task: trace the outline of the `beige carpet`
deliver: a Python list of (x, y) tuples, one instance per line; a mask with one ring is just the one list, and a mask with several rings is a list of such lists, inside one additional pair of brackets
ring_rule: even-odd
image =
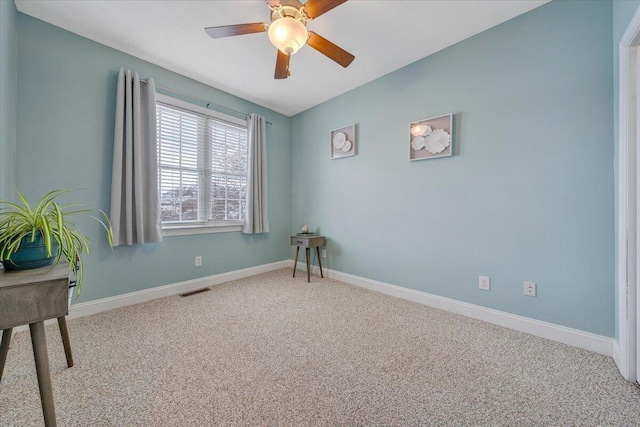
[[(56, 409), (60, 426), (219, 426), (452, 425), (608, 425), (623, 426), (640, 425), (640, 390), (620, 377), (611, 358), (326, 279), (313, 278), (309, 285), (304, 274), (292, 279), (289, 268), (214, 287), (212, 291), (186, 298), (170, 297), (68, 322), (76, 366), (67, 370), (56, 324), (47, 328)], [(29, 333), (21, 332), (13, 339), (0, 389), (0, 426), (42, 425), (42, 419)]]

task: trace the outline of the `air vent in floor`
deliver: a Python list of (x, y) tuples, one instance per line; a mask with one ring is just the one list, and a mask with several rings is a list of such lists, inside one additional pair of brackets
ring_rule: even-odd
[(181, 297), (187, 297), (206, 292), (212, 290), (209, 288), (204, 288), (196, 290), (193, 291), (180, 294), (178, 295)]

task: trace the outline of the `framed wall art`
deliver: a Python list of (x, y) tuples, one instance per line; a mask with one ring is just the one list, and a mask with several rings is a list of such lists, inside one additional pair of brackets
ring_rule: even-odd
[(335, 159), (353, 156), (357, 154), (356, 139), (356, 127), (355, 123), (350, 125), (344, 126), (331, 131), (330, 136), (330, 147), (331, 159)]
[(442, 115), (410, 123), (409, 128), (409, 161), (421, 160), (452, 156), (453, 152), (453, 113)]

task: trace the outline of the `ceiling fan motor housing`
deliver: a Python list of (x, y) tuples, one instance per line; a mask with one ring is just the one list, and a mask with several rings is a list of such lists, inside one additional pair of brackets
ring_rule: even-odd
[(301, 9), (286, 4), (286, 2), (281, 2), (280, 6), (273, 8), (271, 16), (271, 24), (268, 30), (268, 36), (272, 44), (282, 52), (288, 55), (294, 55), (307, 41), (308, 37), (308, 33), (306, 29), (306, 23), (308, 19)]

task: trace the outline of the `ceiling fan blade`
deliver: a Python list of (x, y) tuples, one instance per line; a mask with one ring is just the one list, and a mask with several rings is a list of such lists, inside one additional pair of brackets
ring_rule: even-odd
[(279, 0), (265, 0), (265, 4), (266, 2), (269, 7), (275, 7), (281, 4)]
[(240, 35), (263, 32), (267, 31), (268, 25), (264, 23), (251, 23), (247, 24), (241, 24), (224, 26), (210, 27), (204, 29), (209, 35), (211, 37), (215, 39), (220, 38)]
[(304, 10), (309, 18), (314, 19), (329, 11), (347, 1), (348, 0), (308, 0), (304, 5)]
[(277, 55), (275, 72), (274, 79), (285, 79), (289, 77), (289, 67), (290, 55), (283, 53), (279, 50), (277, 50)]
[(310, 46), (345, 68), (349, 66), (355, 58), (355, 56), (315, 33), (309, 31), (309, 37), (307, 42)]

